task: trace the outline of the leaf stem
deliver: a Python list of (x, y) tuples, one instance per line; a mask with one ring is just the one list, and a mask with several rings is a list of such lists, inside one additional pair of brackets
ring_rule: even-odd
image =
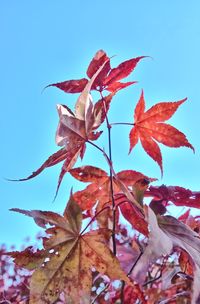
[(143, 251), (141, 251), (136, 260), (129, 271), (127, 275), (128, 275), (129, 277), (132, 272), (134, 268), (138, 262), (141, 257), (143, 253)]
[(103, 154), (107, 161), (109, 166), (109, 169), (110, 167), (113, 172), (112, 168), (112, 165), (109, 157), (105, 151), (100, 147), (91, 141), (89, 140), (87, 140), (87, 142), (103, 153)]
[(115, 123), (112, 123), (110, 124), (111, 126), (116, 125), (128, 125), (132, 126), (135, 124), (133, 123), (119, 122)]
[(161, 273), (157, 276), (149, 280), (142, 285), (144, 287), (148, 285), (149, 284), (151, 284), (157, 280), (159, 280), (162, 276), (162, 272), (159, 272)]
[[(136, 260), (130, 269), (127, 275), (127, 276), (131, 276), (130, 275), (132, 272), (137, 263), (141, 257), (143, 253), (142, 251), (141, 251)], [(125, 281), (122, 281), (122, 284), (120, 296), (121, 304), (123, 304), (124, 300), (124, 295)]]
[(99, 211), (92, 217), (90, 221), (86, 226), (81, 232), (80, 235), (82, 235), (87, 229), (96, 218), (100, 213), (109, 208), (109, 206), (107, 206), (103, 208)]
[(110, 170), (110, 187), (112, 203), (112, 216), (113, 220), (112, 233), (113, 251), (113, 253), (116, 257), (117, 250), (116, 252), (116, 241), (115, 237), (116, 223), (116, 212), (114, 196), (113, 179), (112, 160), (112, 154), (111, 135), (111, 127), (112, 127), (109, 122), (107, 114), (105, 100), (101, 90), (100, 93), (102, 100), (104, 108), (105, 113), (105, 117), (107, 126), (108, 134), (108, 144), (109, 152)]

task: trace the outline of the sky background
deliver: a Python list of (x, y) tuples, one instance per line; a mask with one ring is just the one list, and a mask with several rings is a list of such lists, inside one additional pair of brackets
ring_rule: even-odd
[[(113, 100), (109, 116), (111, 122), (123, 121), (132, 122), (134, 109), (143, 87), (148, 108), (159, 101), (176, 101), (188, 96), (188, 101), (181, 106), (169, 123), (185, 133), (197, 151), (194, 155), (188, 148), (173, 149), (160, 145), (163, 157), (164, 175), (161, 181), (159, 166), (143, 152), (140, 143), (128, 157), (129, 144), (128, 137), (130, 126), (116, 126), (112, 132), (113, 160), (116, 171), (127, 169), (137, 170), (149, 176), (160, 178), (157, 184), (178, 185), (200, 192), (200, 143), (199, 138), (200, 126), (200, 76), (200, 23), (199, 19), (200, 5), (199, 0), (185, 1), (177, 0), (173, 1), (165, 0), (92, 1), (43, 0), (27, 1), (1, 0), (0, 5), (0, 35), (1, 39), (0, 56), (0, 100), (1, 104), (0, 127), (1, 136), (0, 163), (0, 197), (1, 201), (0, 224), (0, 243), (20, 245), (27, 236), (34, 237), (38, 230), (32, 219), (10, 211), (9, 208), (17, 207), (27, 209), (53, 210), (62, 213), (67, 202), (70, 189), (73, 185), (74, 190), (82, 189), (85, 185), (76, 183), (70, 175), (65, 177), (56, 201), (52, 203), (55, 192), (60, 165), (48, 169), (36, 178), (22, 183), (8, 182), (3, 178), (21, 178), (27, 176), (41, 165), (57, 149), (54, 138), (58, 122), (56, 103), (66, 103), (71, 108), (79, 95), (68, 95), (55, 88), (50, 88), (41, 93), (43, 88), (50, 83), (85, 77), (87, 66), (97, 50), (104, 49), (109, 56), (116, 55), (112, 60), (113, 67), (125, 60), (146, 54), (152, 57), (141, 61), (135, 71), (127, 80), (137, 80), (138, 84), (121, 91)], [(101, 155), (89, 147), (82, 164), (100, 166), (107, 170), (107, 165)], [(98, 143), (107, 149), (107, 137), (103, 135)], [(179, 208), (180, 213), (184, 210)]]

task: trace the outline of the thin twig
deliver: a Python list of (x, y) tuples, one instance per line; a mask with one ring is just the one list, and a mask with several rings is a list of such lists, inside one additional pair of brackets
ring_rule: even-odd
[(122, 281), (122, 283), (120, 295), (120, 300), (121, 302), (119, 303), (123, 304), (124, 302), (124, 291), (125, 285), (125, 281)]
[(141, 257), (143, 253), (142, 251), (141, 251), (136, 260), (129, 271), (127, 275), (130, 276), (134, 268), (138, 262)]
[(108, 164), (110, 168), (111, 164), (109, 157), (105, 151), (100, 147), (91, 141), (89, 139), (87, 142), (93, 146), (101, 152), (102, 152), (108, 163)]
[(82, 235), (87, 229), (96, 218), (100, 213), (109, 208), (109, 206), (107, 206), (103, 208), (99, 211), (92, 217), (90, 221), (86, 226), (81, 232), (80, 235)]
[(153, 283), (158, 280), (162, 277), (162, 273), (160, 270), (160, 274), (158, 276), (151, 279), (146, 282), (142, 285), (144, 287), (148, 285), (149, 284)]
[[(127, 276), (130, 276), (134, 268), (141, 257), (143, 253), (142, 251), (141, 251), (136, 260), (133, 264), (128, 273)], [(122, 281), (121, 291), (120, 296), (121, 304), (123, 304), (124, 300), (124, 295), (125, 281)]]
[(120, 122), (116, 122), (118, 123), (112, 123), (110, 124), (111, 126), (116, 125), (126, 125), (133, 126), (136, 124), (132, 123)]

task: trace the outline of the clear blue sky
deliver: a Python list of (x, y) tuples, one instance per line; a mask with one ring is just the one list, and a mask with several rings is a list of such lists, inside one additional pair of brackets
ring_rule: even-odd
[[(34, 236), (37, 230), (35, 224), (30, 218), (7, 211), (13, 207), (32, 209), (54, 210), (60, 212), (64, 209), (71, 186), (75, 189), (79, 187), (70, 176), (66, 176), (61, 187), (57, 200), (52, 203), (60, 167), (50, 168), (33, 180), (21, 183), (6, 182), (2, 177), (18, 178), (27, 176), (41, 164), (49, 155), (57, 150), (54, 140), (58, 120), (55, 103), (66, 103), (71, 107), (78, 95), (67, 95), (55, 88), (50, 88), (41, 94), (43, 87), (50, 83), (84, 77), (88, 63), (98, 49), (104, 49), (110, 56), (117, 55), (113, 60), (113, 66), (122, 61), (139, 55), (150, 55), (153, 59), (144, 59), (129, 80), (139, 80), (138, 84), (120, 92), (113, 102), (110, 114), (110, 121), (131, 121), (135, 105), (143, 87), (148, 107), (160, 101), (176, 101), (187, 96), (188, 100), (177, 112), (170, 122), (187, 135), (188, 139), (195, 147), (196, 154), (187, 148), (173, 149), (162, 147), (164, 166), (164, 176), (159, 184), (179, 185), (200, 191), (200, 144), (199, 140), (200, 94), (199, 84), (200, 58), (200, 23), (199, 19), (200, 5), (199, 0), (187, 1), (148, 0), (106, 1), (80, 1), (49, 0), (21, 1), (8, 0), (0, 2), (0, 30), (1, 34), (0, 65), (1, 88), (0, 93), (1, 109), (0, 130), (1, 134), (0, 165), (1, 178), (0, 182), (1, 204), (0, 220), (1, 224), (0, 235), (0, 243), (19, 244), (28, 235)], [(138, 170), (150, 176), (160, 178), (159, 168), (142, 150), (139, 144), (131, 155), (127, 156), (129, 127), (116, 127), (113, 131), (113, 155), (116, 171), (127, 169)], [(103, 165), (104, 161), (102, 157), (97, 160), (97, 153), (90, 149), (84, 159), (83, 164)], [(106, 137), (102, 137), (100, 143), (107, 148)]]

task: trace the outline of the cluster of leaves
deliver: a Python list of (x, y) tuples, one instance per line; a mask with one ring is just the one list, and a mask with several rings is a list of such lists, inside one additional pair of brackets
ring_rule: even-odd
[(4, 304), (17, 303), (28, 303), (29, 295), (29, 287), (30, 273), (26, 271), (21, 269), (17, 264), (12, 263), (11, 259), (10, 257), (5, 255), (6, 251), (6, 247), (5, 245), (1, 245), (0, 252), (0, 303)]
[[(56, 134), (56, 143), (62, 148), (47, 159), (41, 167), (22, 181), (33, 178), (47, 168), (63, 162), (58, 182), (57, 192), (65, 174), (69, 173), (77, 180), (88, 184), (85, 189), (72, 194), (62, 215), (50, 211), (11, 209), (33, 218), (37, 225), (45, 229), (46, 235), (43, 239), (43, 249), (36, 249), (29, 247), (22, 251), (7, 252), (14, 260), (15, 264), (30, 271), (29, 304), (62, 303), (78, 303), (82, 304), (93, 303), (150, 303), (200, 303), (200, 295), (198, 286), (200, 281), (200, 241), (199, 237), (200, 219), (191, 215), (189, 209), (178, 219), (167, 214), (170, 205), (200, 208), (200, 193), (176, 186), (151, 186), (156, 179), (134, 170), (124, 170), (116, 173), (112, 161), (111, 136), (111, 124), (108, 117), (108, 113), (113, 97), (119, 91), (136, 82), (120, 82), (132, 72), (144, 56), (124, 61), (115, 68), (111, 68), (110, 59), (104, 51), (99, 50), (88, 66), (87, 73), (88, 78), (66, 81), (50, 85), (58, 88), (67, 93), (80, 93), (73, 112), (67, 105), (58, 105), (59, 122)], [(129, 135), (130, 153), (139, 140), (147, 154), (158, 163), (163, 175), (162, 156), (158, 143), (174, 148), (183, 146), (194, 149), (184, 134), (171, 125), (165, 123), (187, 99), (174, 102), (160, 102), (145, 111), (145, 100), (143, 90), (134, 111), (134, 123), (120, 123), (132, 126)], [(83, 159), (87, 145), (91, 145), (104, 156), (108, 166), (108, 173), (100, 168), (89, 165), (73, 168), (79, 157)], [(96, 143), (103, 131), (98, 129), (105, 123), (108, 136), (108, 153)], [(94, 102), (91, 95), (93, 90), (99, 93), (99, 100)], [(145, 199), (150, 197), (151, 201), (148, 207)], [(125, 219), (129, 224), (129, 228), (123, 225)]]

